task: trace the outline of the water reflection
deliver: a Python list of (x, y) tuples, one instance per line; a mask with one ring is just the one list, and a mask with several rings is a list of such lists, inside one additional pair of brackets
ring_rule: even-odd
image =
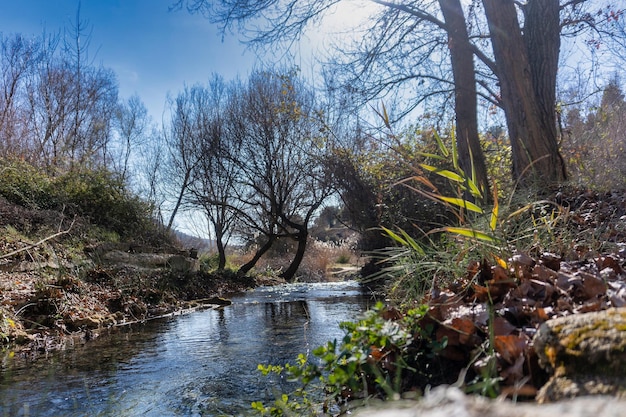
[(33, 363), (14, 361), (1, 372), (0, 383), (0, 416), (191, 416), (246, 415), (252, 401), (273, 398), (278, 387), (268, 386), (268, 380), (256, 370), (258, 363), (282, 364), (293, 360), (298, 353), (305, 353), (328, 340), (343, 336), (337, 326), (339, 322), (355, 318), (370, 302), (353, 283), (329, 284), (300, 284), (258, 289), (233, 299), (234, 304), (221, 310), (205, 311), (120, 331), (113, 335), (97, 339), (84, 347), (79, 347)]

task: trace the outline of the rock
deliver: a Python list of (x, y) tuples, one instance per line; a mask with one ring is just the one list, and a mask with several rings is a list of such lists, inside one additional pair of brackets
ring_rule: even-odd
[(557, 416), (580, 417), (611, 417), (626, 416), (626, 401), (610, 397), (601, 396), (577, 398), (560, 402), (547, 404), (521, 403), (515, 403), (509, 400), (492, 400), (473, 395), (465, 395), (461, 390), (452, 387), (440, 386), (426, 393), (425, 397), (418, 401), (402, 401), (371, 404), (364, 408), (355, 410), (352, 415), (356, 417), (553, 417)]
[(197, 253), (195, 253), (196, 258), (191, 257), (195, 254), (185, 250), (175, 254), (169, 253), (147, 252), (124, 251), (115, 249), (101, 253), (97, 258), (99, 262), (111, 265), (129, 265), (142, 268), (156, 269), (161, 268), (167, 268), (174, 272), (179, 272), (184, 273), (198, 271), (198, 266)]
[(167, 261), (167, 266), (172, 272), (179, 273), (184, 273), (193, 272), (198, 270), (198, 260), (181, 255), (174, 255), (169, 257)]
[(98, 316), (93, 316), (91, 317), (80, 317), (72, 318), (68, 323), (72, 328), (79, 329), (95, 329), (101, 327), (102, 317)]
[(610, 377), (599, 375), (580, 375), (570, 376), (564, 375), (562, 376), (553, 376), (539, 391), (536, 397), (536, 401), (541, 404), (570, 398), (586, 396), (604, 396), (609, 395), (614, 398), (626, 398), (626, 385), (624, 385), (624, 377)]
[(151, 317), (156, 317), (163, 316), (169, 314), (173, 312), (173, 308), (170, 306), (159, 306), (152, 308), (148, 309), (148, 315)]
[(166, 266), (171, 255), (167, 254), (149, 253), (133, 253), (115, 250), (104, 253), (99, 259), (100, 261), (107, 264), (116, 264), (131, 265), (146, 268), (162, 268)]
[(148, 308), (147, 308), (146, 304), (139, 300), (135, 300), (127, 306), (128, 312), (133, 318), (138, 320), (140, 319), (144, 319), (148, 312)]
[(550, 320), (541, 325), (536, 334), (533, 343), (541, 366), (553, 374), (549, 381), (540, 390), (537, 397), (537, 402), (548, 402), (576, 396), (606, 394), (622, 397), (626, 392), (626, 308), (617, 308), (602, 311), (573, 315)]
[(101, 324), (102, 327), (109, 327), (114, 326), (117, 324), (116, 315), (114, 314), (111, 314), (107, 315), (102, 319)]

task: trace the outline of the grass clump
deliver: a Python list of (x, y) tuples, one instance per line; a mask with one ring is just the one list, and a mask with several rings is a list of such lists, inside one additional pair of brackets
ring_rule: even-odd
[[(200, 271), (210, 273), (218, 271), (219, 261), (219, 254), (213, 251), (200, 255), (199, 260), (199, 265)], [(237, 265), (233, 262), (236, 257), (227, 255), (226, 260), (226, 264), (222, 272), (229, 271), (233, 272), (238, 269)]]

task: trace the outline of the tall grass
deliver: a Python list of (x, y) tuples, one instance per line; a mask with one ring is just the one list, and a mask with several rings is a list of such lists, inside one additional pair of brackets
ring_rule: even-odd
[[(403, 301), (421, 300), (430, 290), (450, 284), (457, 278), (463, 276), (470, 262), (487, 260), (490, 264), (506, 264), (505, 260), (518, 251), (534, 252), (555, 251), (562, 253), (573, 250), (575, 240), (572, 231), (569, 227), (570, 217), (568, 210), (551, 201), (545, 200), (525, 201), (517, 198), (514, 192), (502, 203), (503, 197), (494, 181), (490, 200), (484, 197), (485, 190), (479, 188), (473, 172), (467, 173), (460, 167), (454, 139), (448, 147), (439, 136), (435, 135), (440, 153), (420, 153), (423, 158), (441, 163), (439, 165), (420, 163), (414, 166), (414, 175), (399, 182), (396, 186), (404, 186), (426, 198), (437, 202), (454, 214), (452, 224), (444, 225), (419, 236), (411, 236), (402, 229), (382, 227), (381, 232), (385, 234), (394, 245), (376, 252), (384, 268), (370, 279), (387, 279), (390, 296)], [(443, 178), (449, 182), (454, 193), (445, 195), (438, 190), (429, 176)], [(451, 168), (439, 168), (444, 165)]]

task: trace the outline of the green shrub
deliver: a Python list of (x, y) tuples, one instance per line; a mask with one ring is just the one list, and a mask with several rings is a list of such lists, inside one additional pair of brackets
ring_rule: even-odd
[(350, 254), (346, 253), (341, 253), (336, 260), (336, 263), (339, 264), (349, 264), (351, 259), (351, 258)]
[[(213, 272), (217, 270), (219, 265), (219, 253), (213, 250), (212, 252), (201, 255), (199, 259), (200, 270), (206, 272)], [(232, 258), (227, 253), (225, 269), (228, 270), (235, 270), (238, 268), (232, 265)]]
[(64, 207), (74, 214), (86, 217), (94, 224), (118, 233), (122, 237), (130, 237), (152, 227), (150, 218), (151, 208), (148, 204), (130, 193), (118, 175), (104, 169), (98, 170), (87, 170), (71, 171), (54, 179), (53, 184), (57, 204)]
[(16, 159), (0, 159), (0, 195), (10, 202), (31, 209), (48, 209), (52, 204), (50, 193), (50, 179), (45, 173), (22, 160)]
[(157, 239), (165, 237), (162, 233), (158, 233), (158, 228), (151, 217), (152, 207), (147, 203), (131, 193), (118, 175), (105, 169), (92, 170), (81, 168), (51, 176), (41, 169), (17, 159), (1, 159), (0, 164), (0, 196), (5, 198), (8, 202), (32, 210), (55, 210), (61, 212), (67, 217), (77, 216), (86, 218), (94, 225), (115, 233), (124, 238), (150, 235)]

